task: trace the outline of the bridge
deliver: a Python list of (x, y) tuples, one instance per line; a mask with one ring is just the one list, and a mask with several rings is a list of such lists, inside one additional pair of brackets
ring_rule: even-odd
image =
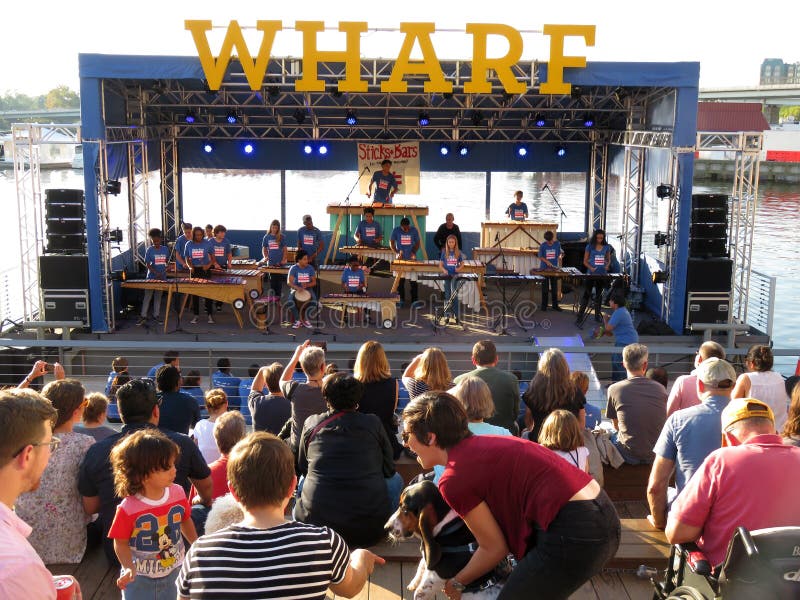
[(0, 111), (0, 120), (6, 121), (10, 123), (21, 122), (27, 122), (34, 119), (38, 121), (44, 119), (52, 123), (74, 123), (80, 121), (80, 108), (70, 108), (68, 109), (45, 109), (13, 110)]
[(770, 123), (777, 123), (779, 108), (786, 105), (800, 105), (800, 84), (774, 84), (749, 87), (729, 87), (700, 89), (699, 94), (700, 101), (756, 102), (762, 104), (764, 114)]

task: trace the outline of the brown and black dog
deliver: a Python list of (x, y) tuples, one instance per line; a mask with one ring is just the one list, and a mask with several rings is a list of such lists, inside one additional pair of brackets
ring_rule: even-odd
[[(398, 539), (416, 536), (421, 539), (422, 559), (408, 589), (414, 591), (414, 600), (433, 599), (437, 593), (442, 593), (447, 580), (456, 575), (467, 563), (477, 548), (477, 543), (472, 533), (460, 517), (449, 507), (432, 481), (425, 480), (406, 487), (401, 494), (399, 508), (387, 521), (385, 528), (392, 538)], [(497, 568), (469, 585), (464, 593), (463, 598), (486, 599), (496, 598), (501, 588)]]

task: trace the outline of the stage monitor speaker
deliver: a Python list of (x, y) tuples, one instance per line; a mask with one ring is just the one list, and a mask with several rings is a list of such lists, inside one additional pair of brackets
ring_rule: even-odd
[(687, 297), (687, 305), (685, 326), (688, 330), (692, 324), (699, 323), (727, 323), (729, 320), (731, 299), (730, 294), (694, 294), (690, 293)]
[(691, 219), (692, 223), (708, 224), (713, 223), (728, 223), (728, 213), (727, 209), (713, 208), (697, 208), (692, 210)]
[(46, 234), (59, 234), (63, 235), (76, 234), (85, 234), (85, 221), (79, 218), (73, 219), (57, 218), (59, 219), (48, 218), (45, 222)]
[(89, 280), (88, 271), (88, 256), (84, 255), (44, 255), (39, 257), (39, 283), (41, 289), (57, 289), (62, 290), (87, 289)]
[(82, 233), (80, 234), (47, 234), (47, 242), (46, 253), (86, 254), (86, 235)]
[(688, 293), (705, 292), (720, 292), (725, 293), (730, 292), (731, 288), (733, 261), (728, 258), (688, 258), (686, 288)]
[(88, 325), (89, 321), (89, 305), (88, 290), (42, 290), (42, 296), (45, 320), (50, 321), (81, 321), (84, 325)]
[(83, 204), (56, 203), (58, 204), (49, 204), (45, 205), (45, 218), (49, 220), (52, 219), (84, 219), (85, 213)]
[(692, 238), (689, 243), (689, 254), (690, 258), (711, 258), (720, 257), (718, 258), (728, 257), (727, 242), (727, 238)]
[(692, 222), (690, 229), (690, 236), (692, 239), (697, 238), (717, 238), (727, 240), (728, 232), (727, 223), (708, 223)]
[(692, 209), (723, 209), (727, 210), (728, 204), (728, 195), (722, 194), (692, 194)]
[(52, 203), (56, 204), (60, 203), (73, 204), (79, 204), (83, 205), (84, 201), (84, 194), (83, 190), (77, 189), (45, 189), (45, 204), (47, 205)]

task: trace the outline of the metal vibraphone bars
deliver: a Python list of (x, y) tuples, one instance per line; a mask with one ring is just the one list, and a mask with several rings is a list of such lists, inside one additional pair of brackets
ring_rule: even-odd
[(344, 253), (361, 257), (367, 257), (391, 262), (395, 259), (396, 253), (391, 248), (383, 246), (376, 247), (364, 246), (344, 246), (340, 250)]
[[(212, 280), (216, 281), (223, 277), (239, 277), (245, 281), (246, 294), (252, 299), (258, 298), (262, 292), (262, 287), (263, 273), (259, 270), (254, 268), (251, 269), (210, 270), (209, 274)], [(183, 277), (188, 277), (189, 272), (185, 270), (180, 270), (176, 272), (167, 272), (168, 278)]]
[(502, 253), (498, 247), (479, 248), (475, 247), (472, 252), (473, 257), (481, 261), (487, 265), (492, 265), (498, 269), (507, 269), (515, 272), (521, 275), (526, 275), (530, 273), (531, 269), (538, 269), (540, 262), (538, 256), (538, 250), (530, 249), (521, 249), (503, 248)]
[[(418, 281), (423, 284), (434, 289), (443, 290), (443, 279), (439, 260), (410, 261), (406, 260), (395, 260), (390, 264), (395, 278), (391, 292), (396, 292), (401, 278), (405, 278), (411, 281)], [(470, 281), (463, 285), (459, 293), (459, 299), (467, 306), (475, 311), (486, 307), (482, 292), (485, 265), (479, 260), (470, 259), (463, 261), (463, 269), (459, 274), (473, 274), (477, 276), (476, 281)], [(424, 277), (427, 275), (435, 277)]]
[(234, 314), (240, 327), (243, 328), (243, 322), (239, 311), (245, 306), (246, 291), (246, 281), (239, 277), (222, 276), (212, 279), (177, 277), (167, 280), (148, 279), (123, 281), (122, 288), (162, 291), (167, 291), (167, 299), (164, 323), (164, 333), (168, 328), (168, 321), (171, 308), (173, 295), (177, 293), (184, 294), (180, 307), (179, 316), (183, 313), (188, 297), (192, 295), (216, 301), (232, 304)]
[(333, 293), (324, 295), (320, 300), (321, 305), (336, 309), (340, 309), (342, 312), (341, 322), (343, 325), (346, 314), (347, 307), (353, 307), (362, 308), (381, 313), (380, 322), (384, 328), (390, 328), (396, 319), (396, 304), (399, 300), (399, 295), (394, 293), (385, 294), (375, 293), (354, 294), (344, 293)]

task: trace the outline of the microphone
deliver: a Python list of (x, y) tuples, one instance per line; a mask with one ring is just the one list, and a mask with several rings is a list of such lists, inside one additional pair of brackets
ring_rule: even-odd
[(499, 232), (497, 232), (495, 236), (495, 242), (499, 242)]
[(369, 172), (371, 172), (368, 166), (366, 165), (365, 164), (364, 171)]
[(541, 191), (543, 191), (549, 187), (548, 183), (546, 182), (542, 188)]

